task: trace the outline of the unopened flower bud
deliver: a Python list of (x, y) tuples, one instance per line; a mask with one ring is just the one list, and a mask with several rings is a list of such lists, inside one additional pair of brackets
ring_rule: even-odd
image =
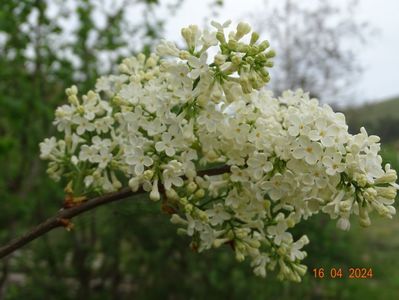
[(277, 254), (282, 257), (286, 255), (287, 251), (286, 247), (279, 247), (277, 250)]
[(182, 28), (181, 30), (181, 34), (182, 36), (185, 40), (187, 44), (188, 45), (189, 45), (192, 38), (192, 34), (191, 30), (187, 27), (186, 28)]
[(395, 187), (390, 186), (388, 187), (377, 187), (375, 188), (379, 197), (382, 197), (388, 199), (395, 199), (396, 197), (397, 191)]
[(363, 227), (367, 227), (371, 225), (371, 221), (370, 220), (369, 215), (366, 208), (361, 206), (360, 205), (359, 209), (360, 225)]
[(136, 192), (139, 188), (140, 183), (140, 179), (138, 177), (134, 177), (130, 179), (128, 185), (129, 183), (129, 187), (133, 190), (131, 191)]
[(150, 196), (149, 196), (152, 201), (159, 201), (160, 199), (160, 194), (158, 188), (158, 179), (155, 179), (153, 183), (152, 189), (150, 193)]
[(130, 72), (130, 71), (127, 65), (125, 64), (120, 64), (118, 67), (119, 72), (122, 73), (129, 74)]
[(250, 239), (250, 240), (245, 241), (248, 243), (250, 247), (258, 249), (256, 248), (259, 248), (261, 245), (261, 243), (257, 240)]
[(229, 39), (228, 46), (230, 49), (235, 50), (237, 49), (238, 45), (238, 44), (237, 40), (233, 39)]
[(310, 241), (307, 235), (303, 235), (299, 240), (299, 242), (302, 244), (300, 245), (305, 245), (309, 244)]
[(225, 44), (226, 42), (224, 33), (222, 31), (219, 31), (216, 33), (216, 37), (218, 41), (222, 44)]
[(356, 173), (354, 176), (355, 181), (357, 182), (360, 187), (364, 187), (368, 184), (368, 180), (365, 174), (361, 173)]
[(242, 60), (241, 56), (237, 55), (233, 55), (231, 59), (231, 60), (233, 64), (238, 66), (238, 64), (239, 66)]
[(183, 197), (179, 199), (180, 204), (184, 206), (189, 203), (188, 202), (188, 201), (186, 197)]
[(230, 239), (228, 238), (223, 238), (221, 239), (215, 239), (213, 242), (213, 247), (218, 248), (222, 245), (230, 241)]
[(122, 186), (122, 184), (118, 179), (115, 174), (116, 173), (112, 171), (111, 174), (111, 180), (113, 187), (117, 190), (121, 188)]
[(296, 223), (295, 222), (293, 219), (289, 218), (287, 220), (287, 226), (290, 228), (294, 227)]
[(242, 38), (245, 35), (251, 31), (251, 28), (249, 24), (242, 22), (240, 22), (237, 26), (237, 31), (235, 37), (238, 40)]
[(365, 189), (363, 193), (363, 196), (366, 201), (370, 202), (375, 200), (377, 196), (377, 191), (373, 188), (370, 187), (370, 188)]
[(237, 252), (236, 250), (236, 254), (235, 256), (237, 261), (240, 262), (244, 261), (245, 260), (245, 256), (240, 252)]
[(188, 222), (178, 215), (177, 214), (173, 214), (171, 218), (170, 219), (171, 223), (174, 224), (183, 225), (187, 225)]
[(307, 266), (295, 263), (294, 264), (293, 262), (292, 267), (295, 271), (296, 272), (301, 276), (304, 276), (306, 274), (307, 270)]
[(146, 67), (150, 67), (149, 68), (153, 67), (157, 65), (157, 59), (156, 61), (155, 57), (149, 57), (146, 62)]
[(390, 169), (381, 177), (374, 180), (375, 184), (393, 183), (396, 182), (397, 178), (397, 174), (395, 170)]
[(204, 94), (202, 94), (198, 96), (197, 100), (197, 104), (202, 107), (205, 107), (206, 105), (209, 101), (209, 96)]
[(194, 208), (192, 204), (186, 204), (184, 207), (185, 212), (189, 214), (191, 214), (193, 210), (193, 208)]
[(166, 189), (165, 193), (166, 193), (167, 198), (170, 200), (176, 201), (179, 200), (179, 196), (175, 190), (171, 188), (170, 189)]
[(258, 45), (260, 52), (262, 52), (267, 49), (270, 45), (269, 41), (265, 40)]
[(72, 96), (71, 94), (68, 98), (68, 102), (71, 104), (75, 106), (79, 106), (79, 101), (76, 95), (74, 93)]
[(236, 51), (244, 53), (247, 53), (249, 50), (250, 46), (246, 44), (242, 43), (238, 43), (235, 49), (236, 49)]
[(195, 182), (191, 181), (187, 186), (187, 191), (190, 193), (194, 193), (197, 188), (197, 186)]
[(146, 170), (145, 172), (144, 170), (143, 177), (145, 180), (151, 180), (154, 174), (155, 173), (151, 170)]
[(270, 68), (274, 66), (274, 62), (272, 61), (268, 61), (263, 65), (266, 67)]
[(271, 51), (266, 52), (266, 56), (269, 58), (272, 58), (276, 56), (276, 52), (273, 50), (269, 50)]
[(250, 43), (251, 45), (255, 44), (258, 40), (259, 38), (259, 34), (256, 32), (252, 32), (251, 39), (250, 38)]
[(190, 56), (190, 53), (189, 52), (185, 50), (181, 50), (179, 53), (179, 58), (183, 60), (187, 60)]
[(340, 202), (339, 207), (340, 211), (343, 212), (349, 212), (352, 207), (352, 201), (353, 203), (352, 199), (350, 199)]
[(225, 63), (226, 59), (226, 56), (221, 54), (216, 54), (218, 55), (215, 55), (214, 61), (216, 65), (223, 65), (221, 64)]
[(204, 197), (205, 195), (205, 190), (201, 188), (202, 189), (198, 189), (195, 193), (195, 195), (194, 193), (195, 198), (199, 198), (199, 199)]
[(77, 95), (76, 94), (78, 93), (78, 89), (77, 89), (76, 85), (72, 85), (71, 87), (66, 89), (65, 92), (67, 96)]
[(79, 160), (74, 154), (71, 158), (71, 163), (76, 166), (77, 164), (78, 166)]

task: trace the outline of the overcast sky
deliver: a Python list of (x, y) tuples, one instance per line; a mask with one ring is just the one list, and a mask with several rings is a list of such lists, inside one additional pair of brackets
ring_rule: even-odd
[[(399, 95), (399, 0), (359, 0), (359, 8), (358, 15), (380, 31), (376, 37), (359, 53), (360, 61), (365, 68), (365, 71), (359, 82), (354, 82), (356, 93), (354, 102), (368, 102), (381, 100)], [(202, 1), (192, 0), (187, 0), (183, 2), (183, 6), (173, 18), (168, 23), (166, 30), (167, 38), (173, 40), (179, 40), (180, 28), (192, 24), (204, 24), (205, 18), (212, 19), (210, 6), (211, 0)], [(229, 19), (233, 20), (235, 23), (241, 20), (251, 23), (248, 16), (259, 11), (262, 6), (263, 0), (224, 0), (225, 4), (219, 15), (216, 19), (222, 21)], [(342, 3), (346, 0), (335, 0), (333, 1)]]

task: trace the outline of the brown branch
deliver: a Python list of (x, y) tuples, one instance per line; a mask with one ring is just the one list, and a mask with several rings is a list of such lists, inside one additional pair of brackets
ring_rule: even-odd
[[(58, 227), (64, 227), (70, 230), (71, 226), (70, 219), (83, 213), (91, 210), (99, 206), (122, 200), (129, 197), (145, 193), (145, 192), (141, 187), (138, 191), (134, 192), (129, 188), (124, 188), (118, 191), (106, 194), (86, 201), (76, 206), (66, 209), (61, 209), (55, 216), (51, 217), (38, 225), (23, 235), (13, 240), (6, 245), (0, 248), (0, 260), (20, 248), (50, 231)], [(207, 170), (199, 171), (198, 176), (209, 175), (207, 176), (220, 175), (229, 172), (229, 166), (223, 166), (221, 167)]]

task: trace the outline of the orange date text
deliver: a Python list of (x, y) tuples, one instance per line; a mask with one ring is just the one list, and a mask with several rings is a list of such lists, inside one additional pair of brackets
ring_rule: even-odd
[(326, 279), (324, 278), (333, 279), (347, 278), (350, 279), (369, 279), (373, 278), (373, 269), (371, 268), (361, 268), (357, 267), (343, 268), (339, 267), (337, 268), (331, 267), (333, 268), (316, 268), (312, 269), (312, 271), (314, 278), (321, 279)]

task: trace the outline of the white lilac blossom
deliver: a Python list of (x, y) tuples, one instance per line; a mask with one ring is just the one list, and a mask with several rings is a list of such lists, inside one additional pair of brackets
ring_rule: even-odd
[[(172, 42), (162, 41), (157, 49), (157, 54), (142, 55), (125, 59), (119, 67), (120, 74), (98, 78), (95, 90), (81, 96), (74, 85), (66, 91), (69, 104), (60, 106), (56, 111), (54, 124), (63, 138), (47, 138), (40, 144), (41, 158), (49, 161), (48, 174), (55, 180), (65, 180), (69, 191), (77, 198), (118, 190), (125, 182), (135, 191), (142, 187), (153, 201), (161, 200), (171, 214), (171, 221), (180, 227), (178, 231), (192, 237), (191, 247), (200, 251), (226, 244), (231, 246), (238, 261), (250, 259), (256, 275), (266, 276), (267, 270), (276, 270), (278, 278), (300, 281), (307, 269), (301, 262), (307, 253), (301, 248), (309, 242), (306, 235), (295, 238), (289, 231), (297, 224), (315, 214), (322, 212), (337, 220), (337, 226), (345, 230), (350, 229), (351, 215), (356, 215), (364, 227), (370, 225), (370, 214), (374, 211), (380, 215), (390, 218), (395, 214), (394, 201), (398, 187), (395, 183), (398, 175), (387, 164), (383, 169), (378, 136), (368, 136), (364, 127), (358, 135), (350, 135), (343, 115), (335, 112), (327, 105), (321, 105), (302, 91), (287, 91), (277, 98), (264, 88), (270, 78), (268, 71), (274, 54), (267, 41), (258, 42), (259, 36), (255, 31), (245, 43), (241, 38), (249, 34), (249, 24), (240, 23), (235, 31), (224, 34), (230, 23), (211, 23), (217, 30), (203, 32), (196, 26), (185, 27), (182, 32), (187, 48), (181, 50)], [(221, 175), (199, 176), (197, 171), (222, 166), (229, 166), (230, 171)]]

